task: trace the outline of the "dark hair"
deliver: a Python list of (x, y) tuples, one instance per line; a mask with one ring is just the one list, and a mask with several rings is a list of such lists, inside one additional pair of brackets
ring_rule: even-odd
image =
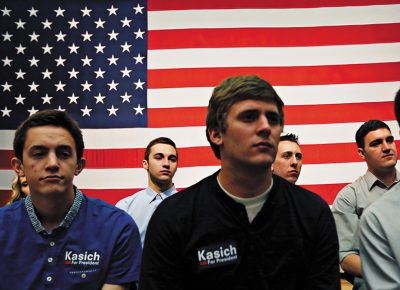
[(44, 110), (36, 113), (30, 116), (30, 117), (20, 124), (15, 133), (13, 144), (14, 152), (15, 156), (22, 161), (23, 155), (23, 150), (25, 143), (28, 130), (35, 127), (44, 126), (50, 126), (61, 127), (67, 130), (72, 136), (75, 142), (77, 154), (77, 160), (79, 160), (83, 157), (84, 143), (82, 133), (77, 122), (68, 116), (65, 112), (57, 110)]
[(394, 103), (395, 107), (395, 115), (398, 123), (400, 126), (400, 89), (399, 89), (396, 94), (395, 99), (395, 105)]
[(149, 158), (151, 147), (157, 144), (167, 144), (172, 146), (175, 150), (177, 159), (178, 159), (178, 151), (176, 147), (176, 144), (170, 139), (166, 137), (159, 137), (153, 140), (147, 145), (144, 156), (144, 159), (148, 161), (149, 159)]
[(391, 133), (389, 126), (385, 123), (379, 120), (370, 120), (361, 125), (361, 126), (357, 131), (355, 137), (356, 142), (358, 148), (364, 148), (365, 144), (364, 142), (364, 138), (369, 132), (374, 131), (381, 128), (385, 128), (389, 130)]
[(207, 117), (206, 118), (206, 135), (216, 157), (220, 160), (220, 155), (219, 146), (215, 145), (210, 139), (208, 131), (211, 130), (218, 130), (224, 133), (226, 129), (226, 121), (228, 112), (231, 106), (236, 102), (251, 99), (265, 101), (271, 101), (275, 102), (278, 108), (280, 120), (280, 125), (283, 126), (284, 122), (284, 116), (283, 109), (284, 103), (273, 88), (271, 84), (257, 76), (237, 76), (225, 79), (220, 85), (215, 88), (209, 101)]
[(288, 133), (288, 134), (280, 136), (280, 141), (290, 141), (296, 143), (298, 145), (299, 145), (298, 136), (292, 133)]

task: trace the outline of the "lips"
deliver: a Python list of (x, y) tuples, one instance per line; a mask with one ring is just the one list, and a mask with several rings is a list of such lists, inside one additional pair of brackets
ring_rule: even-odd
[(265, 148), (274, 148), (274, 147), (271, 143), (264, 141), (262, 142), (261, 142), (254, 144), (254, 147)]
[(296, 178), (299, 174), (298, 171), (294, 170), (290, 170), (292, 171), (289, 171), (289, 175), (292, 176), (296, 176)]
[(390, 157), (390, 158), (394, 157), (394, 154), (387, 154), (383, 156), (383, 158), (387, 158)]
[(64, 179), (60, 176), (54, 175), (50, 175), (48, 176), (47, 176), (41, 179), (41, 180), (48, 181), (58, 181)]
[(171, 172), (167, 170), (164, 170), (159, 173), (166, 175), (170, 175), (171, 173)]

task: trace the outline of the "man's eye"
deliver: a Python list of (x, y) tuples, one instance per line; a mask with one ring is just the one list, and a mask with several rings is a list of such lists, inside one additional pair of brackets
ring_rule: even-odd
[(274, 112), (270, 112), (266, 114), (266, 117), (270, 125), (276, 125), (280, 124), (280, 118), (278, 113)]
[(46, 154), (43, 152), (33, 152), (32, 155), (34, 158), (40, 158), (44, 156)]
[(70, 158), (72, 154), (71, 153), (70, 151), (62, 151), (58, 153), (58, 157), (61, 159), (66, 159)]
[(289, 154), (284, 154), (281, 156), (285, 159), (288, 159), (292, 156)]
[(386, 142), (389, 143), (393, 143), (394, 141), (394, 137), (393, 136), (389, 136), (388, 138), (387, 136)]
[(71, 156), (72, 155), (68, 152), (65, 152), (61, 153), (61, 155), (63, 158), (67, 158)]
[(250, 122), (255, 120), (258, 116), (258, 114), (254, 113), (245, 113), (247, 114), (243, 114), (241, 117), (242, 120), (246, 122)]
[(302, 154), (300, 153), (298, 153), (295, 155), (297, 160), (302, 160)]

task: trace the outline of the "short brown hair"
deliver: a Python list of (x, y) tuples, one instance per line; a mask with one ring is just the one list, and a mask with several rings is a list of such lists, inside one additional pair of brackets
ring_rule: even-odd
[(84, 143), (81, 131), (77, 122), (67, 115), (65, 112), (57, 110), (42, 110), (30, 116), (30, 117), (20, 124), (15, 133), (13, 144), (14, 152), (15, 156), (22, 161), (23, 155), (23, 150), (26, 139), (27, 131), (32, 128), (42, 126), (52, 126), (59, 127), (63, 128), (69, 132), (73, 138), (76, 146), (77, 154), (77, 160), (80, 160), (82, 158), (84, 149)]
[(144, 159), (148, 161), (151, 149), (151, 147), (157, 144), (166, 144), (170, 145), (175, 149), (176, 153), (176, 157), (178, 160), (178, 151), (176, 147), (176, 145), (170, 138), (164, 137), (159, 137), (153, 140), (147, 145), (144, 156)]

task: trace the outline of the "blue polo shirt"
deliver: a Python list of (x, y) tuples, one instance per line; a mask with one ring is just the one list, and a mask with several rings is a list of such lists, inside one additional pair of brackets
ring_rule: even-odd
[(74, 202), (66, 216), (59, 226), (51, 232), (47, 232), (40, 222), (36, 214), (30, 197), (0, 209), (0, 289), (86, 289), (100, 289), (103, 284), (123, 284), (138, 281), (141, 256), (141, 244), (138, 229), (132, 218), (124, 212), (100, 200), (86, 197), (77, 188)]

